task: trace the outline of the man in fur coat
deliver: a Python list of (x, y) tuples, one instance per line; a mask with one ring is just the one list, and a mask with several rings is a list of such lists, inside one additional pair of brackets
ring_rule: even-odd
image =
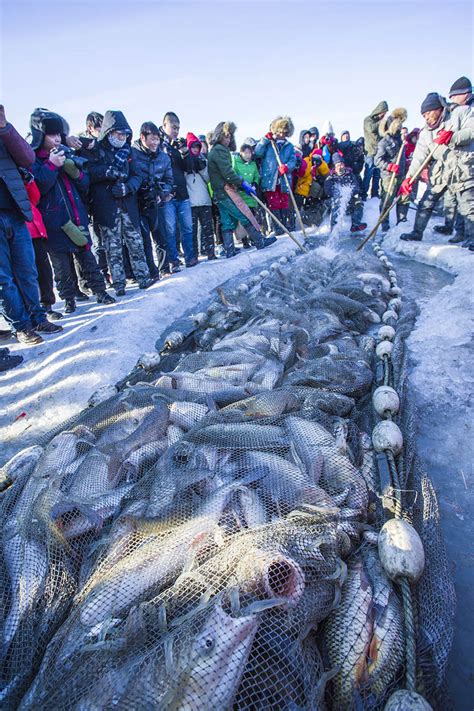
[[(405, 108), (397, 108), (383, 118), (379, 126), (379, 134), (381, 138), (375, 156), (375, 166), (380, 170), (382, 189), (380, 199), (380, 211), (387, 207), (395, 197), (405, 174), (406, 160), (401, 133), (402, 126), (408, 116)], [(399, 202), (396, 207), (397, 223), (406, 222), (408, 209), (408, 200), (403, 203)], [(382, 224), (382, 231), (389, 231), (390, 225), (388, 215)]]

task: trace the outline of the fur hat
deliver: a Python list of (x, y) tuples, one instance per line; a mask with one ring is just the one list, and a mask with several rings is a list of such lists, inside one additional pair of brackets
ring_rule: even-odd
[(278, 131), (285, 131), (287, 137), (291, 137), (294, 132), (294, 126), (292, 121), (289, 116), (279, 116), (273, 120), (270, 125), (270, 131), (275, 134)]
[(69, 125), (60, 115), (45, 108), (36, 108), (31, 115), (30, 119), (31, 147), (35, 150), (39, 149), (43, 142), (45, 135), (52, 134), (61, 133), (63, 144), (66, 140), (66, 137), (69, 133)]
[(223, 121), (218, 123), (212, 135), (211, 144), (214, 145), (221, 142), (221, 139), (225, 136), (231, 136), (231, 141), (229, 145), (229, 151), (235, 151), (236, 147), (235, 134), (237, 127), (233, 122), (227, 121)]
[(382, 137), (389, 135), (394, 136), (400, 131), (407, 118), (407, 110), (402, 107), (391, 110), (391, 113), (386, 115), (381, 121), (379, 125), (379, 135)]

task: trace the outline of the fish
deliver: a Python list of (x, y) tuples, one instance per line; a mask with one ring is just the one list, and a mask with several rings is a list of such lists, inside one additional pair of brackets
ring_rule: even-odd
[(323, 445), (335, 448), (335, 441), (334, 436), (318, 423), (309, 421), (295, 416), (288, 416), (284, 422), (284, 428), (292, 442), (295, 450), (305, 467), (307, 473), (312, 483), (317, 484), (323, 472), (324, 458), (321, 449)]
[(173, 402), (169, 408), (169, 418), (171, 423), (177, 426), (182, 430), (187, 431), (192, 428), (209, 412), (209, 408), (205, 405), (191, 402)]
[(295, 394), (288, 390), (283, 390), (273, 390), (259, 394), (241, 401), (236, 402), (220, 410), (220, 413), (230, 412), (235, 410), (242, 411), (247, 418), (252, 419), (257, 419), (267, 417), (277, 417), (285, 413), (300, 409), (300, 400)]
[(349, 397), (361, 397), (369, 391), (373, 380), (373, 373), (365, 360), (360, 359), (356, 360), (342, 355), (333, 355), (320, 358), (313, 362), (308, 362), (302, 367), (293, 370), (286, 375), (286, 381), (293, 385), (308, 385), (312, 387), (339, 392)]
[(352, 707), (360, 689), (366, 685), (368, 680), (367, 657), (373, 633), (372, 587), (361, 560), (355, 560), (348, 565), (346, 580), (342, 587), (340, 604), (328, 617), (324, 625), (323, 640), (327, 653), (330, 666), (338, 668), (338, 672), (332, 680), (330, 698), (332, 707), (339, 709)]
[(67, 497), (73, 500), (84, 501), (107, 492), (112, 486), (109, 476), (110, 457), (95, 449), (91, 449), (77, 470), (74, 472), (72, 481), (67, 490)]
[(187, 433), (186, 439), (197, 444), (209, 444), (220, 448), (237, 449), (289, 449), (284, 430), (280, 427), (269, 425), (256, 425), (248, 423), (223, 423), (214, 425), (205, 426)]
[[(243, 454), (239, 462), (240, 471), (245, 475), (251, 472), (258, 480), (256, 486), (262, 497), (266, 510), (274, 513), (275, 509), (281, 515), (287, 513), (303, 500), (305, 488), (309, 483), (306, 473), (296, 464), (272, 452), (248, 451)], [(269, 502), (273, 503), (272, 507), (268, 506)]]
[(348, 417), (355, 405), (354, 399), (340, 393), (330, 391), (318, 390), (313, 392), (305, 398), (304, 402), (303, 411), (309, 406), (316, 406), (327, 414), (342, 417)]
[(0, 469), (0, 492), (19, 479), (31, 473), (35, 467), (44, 450), (43, 446), (37, 445), (23, 449), (6, 462)]

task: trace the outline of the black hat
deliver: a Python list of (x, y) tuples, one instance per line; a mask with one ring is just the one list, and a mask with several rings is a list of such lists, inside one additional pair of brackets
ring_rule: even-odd
[(466, 94), (472, 93), (472, 83), (467, 77), (463, 76), (454, 82), (450, 89), (449, 94), (450, 97), (455, 95)]
[(339, 152), (336, 151), (332, 156), (332, 161), (334, 166), (339, 163), (344, 163), (343, 157), (341, 156)]
[(62, 142), (64, 143), (67, 135), (69, 134), (69, 126), (63, 117), (56, 113), (44, 108), (36, 108), (31, 115), (30, 119), (31, 147), (36, 151), (41, 146), (45, 135), (52, 135), (58, 133), (62, 134)]
[(59, 116), (52, 116), (43, 118), (41, 126), (42, 130), (45, 135), (61, 134), (63, 133), (63, 124)]
[(434, 110), (444, 108), (440, 98), (439, 94), (435, 92), (430, 92), (426, 97), (422, 103), (421, 108), (421, 113), (423, 114), (426, 112)]

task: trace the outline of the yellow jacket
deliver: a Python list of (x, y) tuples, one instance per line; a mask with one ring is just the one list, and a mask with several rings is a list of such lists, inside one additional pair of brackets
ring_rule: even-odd
[[(313, 179), (312, 174), (312, 170), (313, 166), (311, 161), (314, 151), (305, 159), (307, 162), (307, 166), (304, 174), (302, 177), (298, 178), (296, 186), (295, 193), (304, 197), (309, 197), (311, 185)], [(329, 168), (326, 162), (323, 160), (321, 164), (316, 171), (316, 175), (320, 175), (326, 177), (330, 172)]]

